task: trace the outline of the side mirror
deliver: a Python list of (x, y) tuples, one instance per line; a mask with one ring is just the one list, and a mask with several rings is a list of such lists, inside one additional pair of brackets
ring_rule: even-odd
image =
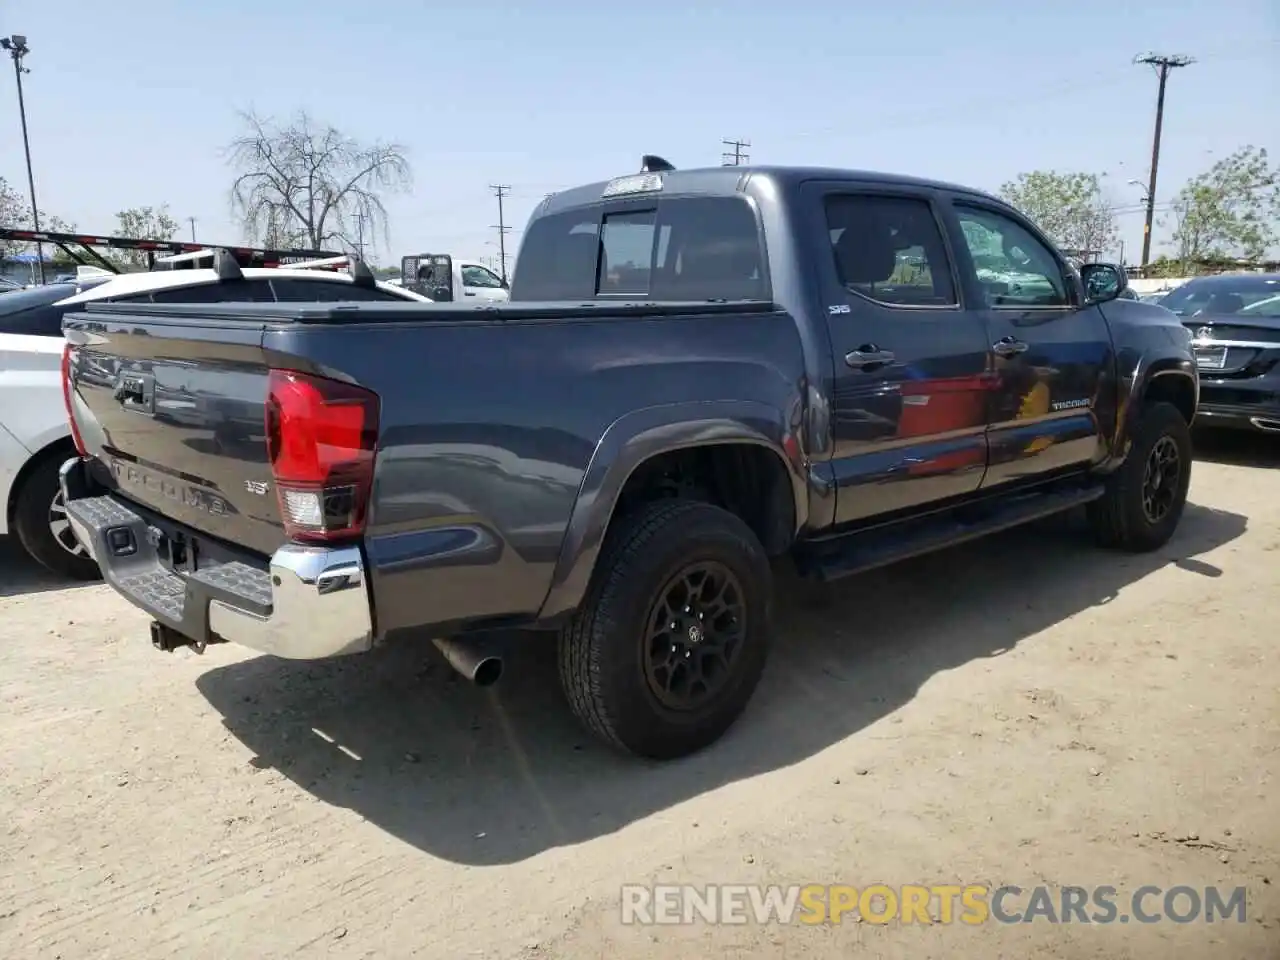
[(1107, 263), (1088, 263), (1079, 268), (1087, 303), (1100, 303), (1117, 299), (1129, 289), (1127, 273), (1121, 265)]

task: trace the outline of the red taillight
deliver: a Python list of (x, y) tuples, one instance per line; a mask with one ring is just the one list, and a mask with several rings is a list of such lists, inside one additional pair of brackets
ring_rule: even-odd
[(266, 417), (266, 442), (286, 534), (293, 540), (309, 542), (325, 542), (357, 536), (363, 531), (372, 483), (378, 430), (379, 404), (377, 395), (358, 386), (294, 371), (270, 370)]
[(73, 388), (71, 376), (71, 345), (69, 342), (64, 344), (61, 366), (61, 375), (64, 404), (68, 418), (70, 430), (75, 447), (80, 456), (87, 456), (87, 450), (75, 419), (72, 399), (73, 393)]

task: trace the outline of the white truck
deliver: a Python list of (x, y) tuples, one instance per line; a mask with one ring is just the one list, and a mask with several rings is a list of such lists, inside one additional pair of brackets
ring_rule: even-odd
[(454, 258), (447, 254), (424, 254), (404, 256), (401, 262), (401, 285), (436, 302), (505, 302), (509, 300), (509, 282), (483, 264), (475, 261)]

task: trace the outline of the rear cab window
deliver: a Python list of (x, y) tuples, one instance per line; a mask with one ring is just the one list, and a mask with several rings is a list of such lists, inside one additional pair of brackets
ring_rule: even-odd
[(548, 215), (533, 221), (524, 240), (511, 299), (521, 301), (585, 300), (621, 298), (665, 301), (771, 300), (764, 245), (755, 210), (744, 196), (694, 197), (677, 195), (619, 204), (601, 204)]

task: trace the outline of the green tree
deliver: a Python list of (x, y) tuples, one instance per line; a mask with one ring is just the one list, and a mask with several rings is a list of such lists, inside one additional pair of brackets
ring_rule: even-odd
[[(11, 187), (4, 178), (0, 176), (0, 227), (14, 228), (23, 226), (29, 221), (29, 208), (21, 194)], [(9, 253), (8, 244), (0, 243), (0, 252)]]
[[(123, 237), (137, 239), (171, 240), (179, 229), (179, 223), (169, 213), (167, 203), (158, 207), (146, 206), (119, 211), (116, 215), (117, 225), (116, 234)], [(112, 250), (111, 257), (115, 262), (134, 266), (145, 266), (148, 260), (144, 251)]]
[(1172, 245), (1178, 259), (1183, 262), (1233, 258), (1260, 260), (1277, 241), (1280, 219), (1280, 169), (1271, 164), (1266, 149), (1246, 145), (1190, 180), (1181, 190), (1172, 204)]
[(1014, 181), (1005, 183), (1000, 189), (1000, 196), (1027, 216), (1065, 252), (1082, 254), (1087, 258), (1111, 250), (1116, 240), (1117, 234), (1114, 213), (1103, 194), (1100, 177), (1096, 174), (1079, 172), (1034, 171), (1020, 174)]
[[(0, 177), (0, 227), (19, 229), (32, 229), (31, 209), (26, 196), (15, 189), (2, 177)], [(64, 220), (57, 215), (41, 211), (41, 230), (53, 232), (72, 232), (76, 229), (75, 225)], [(0, 256), (10, 256), (34, 245), (19, 242), (0, 241)], [(69, 262), (63, 253), (46, 245), (45, 254), (53, 257), (54, 263)]]

